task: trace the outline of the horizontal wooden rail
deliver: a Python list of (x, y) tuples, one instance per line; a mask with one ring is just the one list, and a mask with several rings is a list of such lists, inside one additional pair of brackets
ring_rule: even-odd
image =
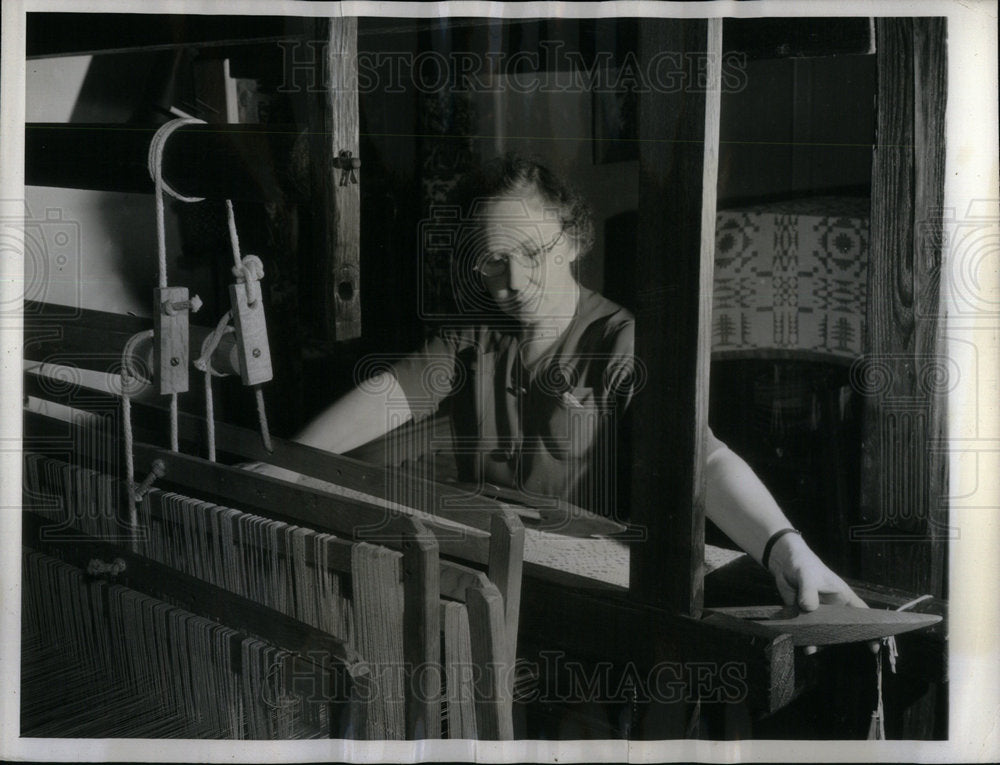
[[(192, 124), (180, 127), (168, 138), (163, 155), (163, 179), (181, 195), (219, 200), (223, 199), (280, 202), (296, 195), (296, 183), (289, 175), (289, 168), (300, 166), (292, 157), (304, 131), (297, 126)], [(159, 125), (55, 123), (30, 123), (25, 126), (25, 182), (31, 185), (152, 194), (155, 189), (148, 168), (148, 150)]]
[(731, 672), (729, 692), (740, 696), (730, 701), (744, 701), (757, 713), (772, 713), (789, 703), (796, 694), (794, 652), (790, 635), (778, 636), (738, 619), (711, 624), (690, 617), (674, 615), (653, 606), (636, 602), (621, 588), (595, 588), (582, 582), (579, 588), (571, 586), (569, 574), (556, 581), (538, 577), (536, 567), (526, 566), (522, 592), (519, 643), (531, 653), (556, 651), (570, 660), (605, 662), (610, 660), (621, 667), (631, 663), (643, 677), (670, 678), (701, 665), (707, 667), (717, 683), (724, 678), (720, 672)]

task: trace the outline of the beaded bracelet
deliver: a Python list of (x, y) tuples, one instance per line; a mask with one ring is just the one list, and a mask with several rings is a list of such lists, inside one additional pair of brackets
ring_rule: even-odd
[(782, 537), (788, 534), (797, 534), (801, 537), (801, 532), (796, 529), (789, 527), (780, 530), (774, 533), (768, 540), (764, 548), (761, 559), (761, 563), (764, 568), (768, 568), (769, 559), (773, 548), (776, 542)]

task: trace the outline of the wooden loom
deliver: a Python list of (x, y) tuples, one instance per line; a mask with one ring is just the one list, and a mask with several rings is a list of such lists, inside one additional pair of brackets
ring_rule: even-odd
[[(145, 543), (138, 550), (80, 538), (80, 527), (51, 534), (52, 519), (95, 512), (106, 523), (122, 516), (97, 498), (111, 496), (120, 455), (113, 426), (100, 427), (34, 411), (26, 414), (27, 447), (45, 455), (26, 462), (26, 486), (47, 526), (25, 522), (26, 541), (65, 559), (65, 565), (33, 553), (25, 558), (26, 581), (46, 583), (25, 593), (63, 593), (69, 602), (97, 603), (115, 618), (126, 611), (179, 621), (168, 635), (184, 635), (188, 645), (216, 639), (219, 647), (196, 667), (215, 667), (212, 681), (240, 712), (211, 722), (146, 723), (148, 730), (234, 736), (344, 735), (429, 737), (438, 735), (510, 738), (512, 730), (509, 685), (487, 683), (471, 703), (456, 665), (484, 667), (511, 661), (515, 634), (533, 651), (556, 648), (575, 656), (640, 664), (733, 662), (745, 669), (748, 705), (757, 713), (777, 712), (803, 690), (805, 675), (788, 636), (725, 613), (702, 614), (702, 606), (718, 598), (704, 575), (703, 517), (698, 506), (697, 444), (705, 419), (704, 299), (704, 243), (706, 214), (698, 194), (670, 194), (673, 188), (708, 189), (712, 182), (712, 98), (659, 94), (642, 113), (641, 133), (648, 137), (668, 132), (676, 142), (642, 141), (641, 165), (669, 170), (643, 176), (639, 284), (654, 286), (639, 295), (639, 353), (652, 361), (649, 376), (695, 406), (662, 408), (640, 399), (638, 442), (654, 444), (663, 432), (677, 433), (666, 456), (649, 450), (636, 460), (635, 518), (651, 535), (631, 550), (627, 588), (528, 561), (521, 593), (518, 523), (495, 504), (476, 500), (498, 519), (492, 534), (453, 526), (434, 517), (434, 501), (446, 487), (426, 487), (427, 515), (415, 520), (392, 516), (388, 535), (365, 543), (358, 527), (371, 527), (386, 516), (383, 503), (284, 483), (200, 459), (201, 424), (182, 419), (182, 456), (160, 446), (164, 413), (137, 403), (136, 475), (146, 475), (158, 458), (166, 467), (140, 508), (154, 529), (186, 528), (212, 518), (198, 544), (210, 547), (239, 538), (246, 560), (267, 560), (276, 585), (229, 581), (236, 593), (218, 585), (232, 574), (187, 569), (216, 556), (195, 555), (193, 535), (182, 550)], [(354, 603), (375, 594), (403, 603), (401, 639), (380, 662), (418, 657), (443, 668), (443, 694), (395, 694), (390, 709), (374, 709), (363, 690), (380, 665), (355, 642), (334, 635), (327, 610), (279, 589), (300, 576), (310, 577), (354, 626), (366, 621), (373, 610)], [(219, 450), (235, 460), (263, 459), (389, 502), (397, 499), (384, 473), (278, 440), (268, 456), (249, 433), (219, 427)], [(36, 306), (26, 345), (26, 359), (58, 364), (60, 352), (87, 351), (95, 332), (103, 332), (94, 351), (116, 349), (136, 330), (131, 319), (85, 312), (59, 324), (58, 338), (44, 306)], [(695, 21), (684, 25), (645, 23), (641, 42), (646, 56), (658, 50), (703, 50), (718, 45), (719, 25)], [(72, 385), (60, 390), (39, 373), (29, 376), (36, 397), (106, 414), (115, 410), (100, 386)], [(140, 677), (146, 654), (121, 669), (128, 681), (143, 689), (168, 673), (163, 667)], [(44, 731), (87, 703), (79, 698), (77, 707), (42, 707), (32, 730)], [(26, 609), (41, 634), (76, 634), (36, 607)], [(685, 266), (666, 270), (660, 252), (667, 231)], [(319, 695), (320, 705), (274, 703), (308, 696), (317, 682), (338, 692)], [(95, 641), (89, 661), (106, 668), (111, 642)], [(940, 660), (942, 633), (913, 639)], [(679, 327), (667, 354), (656, 328), (665, 324)], [(164, 692), (184, 701), (200, 692), (190, 683)], [(899, 603), (869, 588), (860, 591), (873, 605)], [(246, 679), (274, 689), (274, 695), (248, 693)], [(123, 725), (91, 735), (134, 735)], [(128, 695), (114, 696), (109, 684), (109, 703), (120, 709)], [(666, 363), (673, 358), (695, 359), (688, 369)], [(941, 666), (918, 670), (945, 677)], [(70, 467), (68, 457), (94, 461)], [(443, 633), (443, 658), (433, 648)], [(125, 584), (147, 596), (121, 593)], [(201, 702), (171, 708), (207, 709)], [(96, 714), (98, 726), (116, 717)], [(80, 572), (96, 559), (90, 578)], [(208, 174), (224, 186), (226, 174)], [(63, 504), (44, 509), (54, 496)], [(73, 733), (64, 721), (59, 735)], [(76, 355), (78, 365), (95, 364)]]
[[(26, 413), (27, 449), (25, 456), (25, 544), (66, 559), (61, 565), (36, 553), (27, 555), (26, 604), (26, 634), (73, 645), (72, 625), (53, 631), (45, 626), (53, 604), (83, 618), (82, 634), (97, 636), (84, 642), (80, 665), (92, 667), (91, 685), (79, 685), (97, 717), (83, 735), (111, 735), (105, 725), (117, 716), (100, 704), (102, 683), (115, 688), (107, 703), (120, 706), (127, 690), (159, 685), (173, 675), (161, 664), (141, 665), (164, 637), (155, 630), (143, 637), (141, 622), (130, 623), (107, 593), (120, 595), (124, 585), (150, 595), (128, 594), (152, 610), (165, 609), (187, 629), (193, 621), (211, 633), (213, 619), (224, 619), (227, 641), (219, 639), (210, 661), (220, 663), (240, 644), (243, 671), (253, 666), (261, 683), (259, 652), (311, 670), (306, 675), (312, 695), (294, 699), (294, 680), (302, 684), (302, 670), (274, 677), (273, 695), (255, 694), (246, 674), (234, 670), (213, 685), (212, 702), (228, 711), (215, 728), (204, 721), (205, 706), (173, 706), (167, 688), (149, 702), (174, 711), (175, 735), (260, 738), (326, 735), (383, 738), (420, 737), (511, 738), (510, 664), (513, 660), (523, 531), (515, 514), (494, 513), (490, 533), (430, 519), (432, 532), (421, 521), (391, 514), (375, 503), (309, 489), (136, 442), (138, 465), (165, 460), (164, 482), (142, 496), (137, 537), (122, 509), (122, 483), (111, 474), (81, 465), (68, 463), (49, 455), (82, 437), (97, 445), (104, 471), (115, 462), (118, 447), (78, 415), (69, 420)], [(25, 735), (44, 735), (46, 722), (56, 711), (48, 709), (37, 718), (26, 713), (41, 702), (26, 686)], [(439, 548), (453, 553), (466, 547), (486, 571), (439, 558)], [(105, 602), (111, 635), (92, 622), (86, 606), (96, 600)], [(204, 500), (226, 497), (242, 511)], [(108, 658), (114, 647), (126, 666), (115, 666)], [(201, 487), (187, 496), (165, 488)], [(123, 688), (117, 672), (133, 673)], [(272, 675), (285, 665), (272, 659)], [(316, 686), (316, 674), (329, 676)], [(47, 590), (54, 600), (38, 599)], [(148, 730), (139, 725), (129, 736)]]

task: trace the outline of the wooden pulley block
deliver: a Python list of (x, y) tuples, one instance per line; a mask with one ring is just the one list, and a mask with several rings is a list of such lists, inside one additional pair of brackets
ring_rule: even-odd
[(244, 385), (257, 385), (270, 380), (273, 375), (266, 326), (263, 302), (258, 293), (256, 299), (250, 302), (245, 283), (230, 284), (230, 294), (232, 314), (241, 378)]
[(188, 390), (188, 368), (190, 363), (189, 346), (189, 313), (200, 309), (201, 302), (197, 295), (189, 300), (187, 287), (167, 287), (154, 289), (154, 370), (160, 394), (184, 393)]

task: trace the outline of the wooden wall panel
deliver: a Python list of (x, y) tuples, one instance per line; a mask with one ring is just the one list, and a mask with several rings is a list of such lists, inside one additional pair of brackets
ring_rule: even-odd
[(947, 472), (943, 445), (949, 368), (942, 343), (938, 283), (942, 260), (941, 237), (945, 146), (946, 60), (945, 25), (943, 18), (877, 19), (878, 110), (877, 135), (872, 181), (871, 246), (867, 319), (867, 355), (856, 381), (866, 400), (862, 450), (861, 524), (851, 529), (851, 540), (859, 546), (861, 579), (942, 597), (946, 592), (947, 514)]
[(360, 183), (364, 173), (363, 167), (355, 173), (356, 183), (348, 176), (346, 184), (340, 162), (340, 153), (347, 150), (355, 160), (360, 158), (357, 74), (357, 18), (338, 17), (321, 22), (318, 36), (325, 44), (321, 66), (323, 87), (310, 101), (312, 109), (310, 120), (314, 196), (316, 215), (316, 275), (322, 292), (323, 324), (330, 340), (349, 340), (361, 337), (360, 258)]

